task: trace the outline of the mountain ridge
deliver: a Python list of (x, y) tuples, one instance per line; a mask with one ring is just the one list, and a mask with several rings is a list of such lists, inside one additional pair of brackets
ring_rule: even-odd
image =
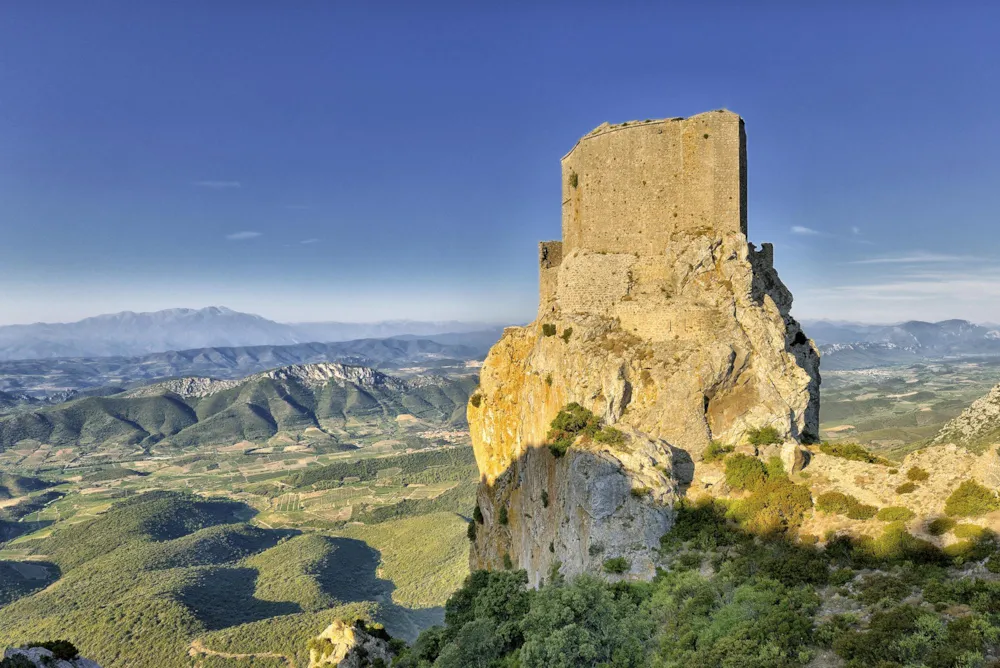
[(149, 448), (164, 442), (176, 447), (210, 444), (229, 444), (242, 441), (263, 442), (280, 433), (298, 438), (310, 433), (307, 439), (342, 449), (336, 429), (351, 419), (367, 421), (393, 419), (404, 412), (435, 424), (464, 426), (465, 405), (478, 380), (474, 375), (452, 378), (436, 376), (402, 379), (369, 368), (329, 363), (298, 365), (266, 371), (237, 380), (195, 378), (172, 380), (153, 384), (137, 390), (106, 396), (87, 397), (52, 406), (25, 408), (0, 416), (0, 451), (27, 440), (51, 444), (94, 447), (116, 444)]
[(213, 306), (200, 309), (179, 308), (148, 312), (127, 311), (90, 317), (74, 322), (0, 325), (0, 360), (40, 359), (115, 356), (132, 356), (166, 351), (218, 347), (240, 347), (262, 345), (292, 345), (310, 342), (330, 342), (367, 338), (388, 338), (406, 335), (422, 336), (479, 331), (492, 328), (490, 324), (453, 321), (420, 321), (400, 320), (371, 323), (320, 322), (302, 323), (281, 323), (256, 315)]
[(921, 360), (956, 356), (985, 355), (1000, 355), (1000, 331), (994, 327), (960, 319), (952, 319), (935, 322), (913, 320), (891, 325), (872, 325), (857, 323), (818, 321), (808, 322), (807, 326), (823, 357), (823, 368), (830, 370), (855, 369), (916, 362)]

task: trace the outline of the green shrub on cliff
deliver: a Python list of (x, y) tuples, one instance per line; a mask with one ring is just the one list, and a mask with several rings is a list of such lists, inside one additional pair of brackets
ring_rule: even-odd
[(781, 435), (775, 427), (770, 426), (760, 428), (750, 429), (747, 434), (749, 444), (756, 446), (778, 444), (782, 442)]
[(905, 507), (886, 507), (881, 509), (877, 513), (876, 518), (881, 521), (907, 521), (915, 517), (915, 513), (911, 510)]
[(956, 526), (956, 522), (954, 519), (947, 517), (938, 517), (928, 523), (927, 530), (928, 533), (933, 536), (940, 536), (945, 534), (952, 530)]
[(606, 573), (613, 574), (621, 574), (627, 572), (631, 567), (630, 561), (623, 557), (615, 557), (604, 560), (603, 564), (603, 568)]
[(703, 453), (703, 461), (708, 462), (713, 462), (721, 460), (728, 454), (734, 451), (734, 446), (723, 444), (717, 441), (712, 441), (706, 448)]
[(996, 510), (1000, 508), (1000, 501), (995, 493), (977, 482), (969, 480), (962, 483), (947, 499), (945, 505), (945, 512), (947, 516), (972, 517), (977, 517)]
[(861, 503), (858, 499), (850, 495), (838, 492), (827, 492), (818, 497), (816, 503), (816, 509), (826, 513), (840, 515), (857, 520), (866, 520), (875, 517), (879, 508)]
[(738, 453), (727, 458), (725, 462), (725, 479), (728, 486), (735, 490), (744, 491), (752, 491), (762, 486), (767, 476), (766, 468), (760, 460), (749, 455)]
[[(600, 420), (590, 411), (574, 402), (569, 404), (561, 410), (553, 420), (547, 438), (549, 449), (555, 457), (562, 457), (580, 435), (596, 437), (600, 430)], [(609, 438), (612, 437), (609, 431)]]

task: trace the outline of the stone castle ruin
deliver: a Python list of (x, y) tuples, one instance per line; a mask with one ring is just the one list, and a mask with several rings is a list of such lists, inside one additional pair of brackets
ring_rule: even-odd
[[(747, 241), (747, 166), (745, 125), (739, 115), (720, 110), (690, 117), (601, 126), (582, 138), (562, 160), (562, 240), (541, 243), (539, 316), (530, 326), (508, 329), (483, 364), (480, 389), (467, 410), (482, 482), (478, 503), (485, 522), (472, 548), (473, 567), (501, 568), (508, 561), (526, 569), (536, 584), (556, 561), (565, 574), (598, 570), (607, 555), (628, 557), (632, 576), (652, 576), (658, 537), (670, 527), (672, 501), (686, 493), (703, 450), (713, 440), (735, 445), (746, 441), (749, 430), (772, 426), (790, 445), (818, 436), (819, 354), (790, 314), (792, 297), (774, 271), (770, 244), (759, 250)], [(625, 444), (581, 443), (562, 458), (554, 458), (545, 447), (550, 424), (561, 408), (577, 402), (626, 435)], [(629, 492), (637, 487), (651, 492), (644, 497)], [(502, 505), (507, 523), (496, 521)]]

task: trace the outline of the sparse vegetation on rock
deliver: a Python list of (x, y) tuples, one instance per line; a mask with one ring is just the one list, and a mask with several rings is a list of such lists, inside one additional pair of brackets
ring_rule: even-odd
[(905, 507), (898, 506), (894, 507), (887, 507), (879, 509), (876, 515), (877, 520), (890, 522), (895, 521), (907, 521), (914, 518), (916, 515), (913, 511)]
[(816, 501), (816, 509), (822, 512), (841, 515), (850, 519), (861, 520), (871, 519), (876, 516), (878, 509), (874, 506), (863, 504), (856, 498), (850, 495), (839, 492), (827, 492), (820, 495)]
[(732, 453), (735, 447), (723, 444), (717, 441), (712, 441), (706, 448), (702, 455), (705, 462), (713, 462), (722, 460), (728, 454)]
[(782, 439), (778, 429), (772, 426), (765, 426), (765, 427), (750, 429), (747, 433), (747, 439), (749, 444), (757, 446), (777, 444), (781, 443)]
[(873, 454), (859, 444), (846, 442), (825, 442), (820, 445), (820, 451), (824, 454), (849, 460), (882, 465), (889, 466), (890, 462), (886, 459)]

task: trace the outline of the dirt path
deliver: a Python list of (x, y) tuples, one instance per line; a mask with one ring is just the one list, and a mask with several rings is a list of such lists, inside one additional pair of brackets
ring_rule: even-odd
[(266, 658), (276, 658), (283, 659), (287, 664), (289, 668), (297, 668), (293, 658), (282, 654), (266, 652), (264, 653), (244, 653), (246, 654), (220, 652), (206, 648), (199, 639), (195, 639), (192, 643), (188, 653), (192, 657), (198, 657), (199, 655), (214, 656), (230, 659), (249, 659), (261, 657)]

